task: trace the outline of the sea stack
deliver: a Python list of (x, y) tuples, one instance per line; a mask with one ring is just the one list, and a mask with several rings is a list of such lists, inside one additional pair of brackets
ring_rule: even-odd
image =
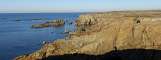
[(56, 27), (63, 26), (65, 24), (64, 20), (60, 19), (55, 19), (57, 20), (48, 21), (44, 23), (40, 24), (34, 24), (33, 23), (32, 28), (39, 28), (52, 27)]

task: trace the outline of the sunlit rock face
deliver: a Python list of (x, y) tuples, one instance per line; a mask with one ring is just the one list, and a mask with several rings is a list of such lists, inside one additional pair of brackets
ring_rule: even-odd
[(45, 58), (51, 56), (57, 56), (67, 54), (78, 54), (97, 55), (101, 55), (109, 52), (115, 50), (135, 49), (153, 49), (160, 50), (161, 48), (161, 12), (159, 11), (144, 11), (146, 12), (140, 11), (135, 11), (131, 12), (125, 11), (127, 12), (113, 12), (99, 13), (83, 14), (76, 20), (77, 31), (73, 32), (71, 32), (68, 38), (69, 39), (58, 39), (58, 40), (51, 43), (48, 43), (44, 45), (41, 49), (31, 54), (20, 56), (15, 59), (18, 60), (33, 60)]

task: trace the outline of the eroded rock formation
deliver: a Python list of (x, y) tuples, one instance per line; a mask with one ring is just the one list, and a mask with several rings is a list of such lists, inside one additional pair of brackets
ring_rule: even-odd
[(34, 24), (33, 23), (32, 28), (39, 28), (52, 27), (56, 27), (61, 26), (65, 24), (64, 20), (58, 19), (56, 20), (48, 21), (48, 22), (40, 24)]
[(157, 11), (152, 11), (140, 12), (136, 11), (138, 12), (111, 12), (91, 14), (84, 14), (80, 16), (76, 22), (77, 30), (76, 32), (71, 32), (68, 39), (61, 39), (57, 40), (52, 43), (45, 44), (41, 49), (31, 54), (20, 56), (15, 59), (17, 60), (32, 60), (41, 59), (50, 56), (57, 56), (67, 54), (76, 54), (74, 53), (80, 54), (97, 55), (101, 55), (109, 52), (115, 50), (135, 49), (154, 49), (161, 50), (161, 12)]

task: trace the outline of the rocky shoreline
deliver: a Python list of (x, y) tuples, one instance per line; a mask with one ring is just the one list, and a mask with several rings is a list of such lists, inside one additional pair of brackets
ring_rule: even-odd
[(140, 11), (142, 12), (134, 11), (126, 11), (122, 12), (112, 12), (98, 13), (84, 14), (80, 15), (80, 16), (76, 21), (77, 30), (74, 32), (70, 32), (69, 35), (68, 39), (59, 39), (51, 43), (44, 44), (41, 49), (33, 53), (26, 55), (20, 56), (15, 58), (15, 60), (37, 60), (49, 57), (50, 56), (58, 56), (68, 54), (79, 54), (96, 55), (94, 56), (105, 54), (112, 51), (116, 50), (135, 49), (152, 49), (161, 50), (161, 12), (159, 11)]

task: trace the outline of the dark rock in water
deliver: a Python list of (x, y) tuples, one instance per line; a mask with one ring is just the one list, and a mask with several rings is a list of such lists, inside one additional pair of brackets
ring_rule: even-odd
[(53, 33), (55, 32), (50, 32)]
[(71, 24), (73, 24), (73, 22), (68, 23)]
[(69, 31), (64, 32), (60, 33), (61, 34), (69, 34)]
[(49, 18), (47, 18), (32, 18), (32, 20), (45, 20)]
[(58, 20), (49, 21), (45, 23), (41, 24), (36, 24), (32, 25), (32, 28), (39, 28), (52, 27), (56, 27), (63, 26), (65, 24), (64, 20), (62, 20), (58, 19)]
[(49, 42), (43, 41), (42, 44), (47, 44)]
[(14, 20), (17, 21), (22, 21), (20, 19), (16, 19), (18, 20)]

